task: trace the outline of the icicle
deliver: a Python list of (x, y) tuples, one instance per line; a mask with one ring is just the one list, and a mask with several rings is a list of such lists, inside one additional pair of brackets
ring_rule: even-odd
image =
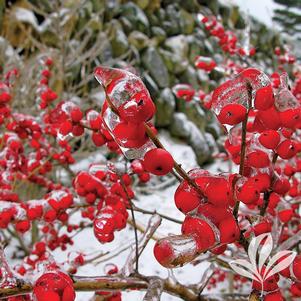
[(7, 288), (16, 286), (17, 282), (15, 277), (14, 276), (12, 271), (10, 268), (5, 256), (2, 244), (2, 240), (0, 236), (0, 288)]

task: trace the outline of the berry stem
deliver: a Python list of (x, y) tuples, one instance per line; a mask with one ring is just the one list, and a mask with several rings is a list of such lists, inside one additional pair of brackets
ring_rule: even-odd
[[(240, 158), (239, 174), (243, 177), (245, 164), (246, 144), (246, 140), (247, 128), (248, 117), (250, 110), (252, 106), (252, 88), (251, 84), (248, 82), (246, 83), (248, 94), (248, 109), (246, 113), (245, 117), (242, 123), (241, 143)], [(234, 217), (237, 219), (240, 203), (240, 201), (237, 201), (234, 208), (233, 213)]]
[(263, 205), (260, 210), (260, 215), (263, 216), (265, 215), (269, 202), (270, 194), (272, 192), (268, 191), (266, 192), (264, 192), (264, 196), (263, 201), (264, 201)]
[[(245, 161), (246, 145), (246, 139), (247, 125), (249, 110), (248, 110), (246, 114), (246, 116), (243, 122), (242, 123), (242, 128), (241, 143), (240, 160), (239, 173), (242, 177), (243, 176), (244, 170)], [(233, 214), (236, 219), (237, 219), (239, 209), (240, 201), (237, 200), (237, 201), (233, 210)]]

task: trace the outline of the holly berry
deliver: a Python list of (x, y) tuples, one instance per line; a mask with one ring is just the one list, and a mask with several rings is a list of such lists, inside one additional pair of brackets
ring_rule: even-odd
[(156, 259), (160, 264), (164, 266), (170, 262), (170, 257), (171, 259), (174, 255), (174, 252), (172, 247), (171, 246), (167, 241), (163, 240), (158, 242), (157, 242), (154, 248), (154, 255)]
[(193, 210), (199, 206), (201, 202), (201, 199), (197, 191), (192, 187), (185, 181), (181, 183), (181, 184), (177, 189), (175, 193), (174, 198), (176, 206), (179, 210), (185, 214)]
[(210, 224), (204, 220), (198, 217), (186, 216), (186, 217), (182, 225), (182, 233), (186, 235), (195, 235), (197, 243), (197, 246), (199, 250), (206, 250), (215, 244), (216, 240), (215, 232)]
[(292, 269), (291, 269), (293, 273), (293, 276), (299, 281), (301, 281), (301, 255), (297, 255), (294, 260), (292, 264)]
[(133, 123), (121, 122), (114, 128), (113, 133), (114, 137), (117, 143), (123, 147), (130, 148), (138, 148), (142, 146), (146, 143), (148, 138), (146, 134), (144, 124), (140, 123)]

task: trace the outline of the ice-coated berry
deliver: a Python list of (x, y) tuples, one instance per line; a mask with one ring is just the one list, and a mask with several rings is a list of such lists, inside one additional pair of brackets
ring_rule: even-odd
[(219, 225), (220, 235), (220, 242), (223, 243), (231, 243), (239, 239), (240, 234), (240, 230), (238, 225), (233, 216), (232, 218), (228, 218), (221, 221)]
[(217, 117), (219, 121), (223, 124), (231, 125), (235, 125), (243, 121), (246, 117), (246, 112), (247, 112), (246, 108), (242, 105), (233, 103), (234, 104), (229, 104), (224, 106), (221, 110)]
[(265, 147), (269, 149), (275, 149), (278, 145), (280, 141), (280, 135), (277, 131), (273, 130), (267, 130), (263, 132), (262, 132), (259, 137), (259, 142)]
[(143, 161), (143, 165), (146, 170), (151, 173), (160, 176), (168, 174), (172, 169), (174, 165), (174, 161), (170, 153), (163, 149), (158, 148), (150, 150), (145, 154)]
[(62, 272), (58, 271), (48, 272), (44, 274), (35, 282), (33, 292), (35, 297), (37, 301), (46, 301), (50, 300), (61, 301), (75, 301), (75, 294), (72, 281), (70, 277), (66, 274)]
[(266, 86), (261, 88), (256, 91), (254, 103), (255, 109), (260, 110), (266, 110), (270, 108), (274, 103), (274, 99), (273, 90), (270, 84)]

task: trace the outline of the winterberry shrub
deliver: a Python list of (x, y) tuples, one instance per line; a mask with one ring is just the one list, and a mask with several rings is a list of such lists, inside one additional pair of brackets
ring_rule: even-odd
[[(97, 67), (94, 74), (104, 95), (104, 102), (101, 108), (83, 108), (79, 101), (62, 99), (51, 86), (54, 75), (52, 71), (53, 59), (45, 56), (39, 63), (39, 80), (36, 91), (36, 101), (40, 110), (34, 115), (14, 111), (14, 89), (18, 89), (18, 69), (13, 69), (4, 74), (0, 84), (0, 124), (3, 130), (0, 139), (0, 220), (1, 238), (0, 297), (8, 300), (75, 301), (75, 291), (95, 291), (96, 300), (121, 300), (121, 290), (132, 289), (147, 290), (144, 300), (159, 300), (163, 290), (187, 300), (197, 300), (204, 289), (213, 289), (232, 272), (229, 261), (233, 258), (249, 254), (253, 239), (269, 232), (274, 241), (275, 250), (299, 250), (301, 225), (300, 220), (301, 116), (301, 72), (293, 55), (286, 49), (276, 48), (274, 52), (278, 66), (274, 73), (262, 70), (250, 58), (256, 55), (255, 48), (240, 45), (236, 33), (226, 30), (216, 17), (199, 15), (200, 22), (221, 47), (222, 51), (238, 62), (226, 60), (219, 67), (215, 60), (209, 57), (198, 56), (195, 61), (195, 67), (209, 73), (218, 67), (224, 70), (225, 77), (214, 91), (197, 90), (188, 84), (180, 83), (172, 88), (176, 97), (212, 112), (224, 131), (222, 154), (215, 154), (238, 168), (225, 173), (214, 173), (198, 166), (186, 172), (161, 142), (153, 124), (156, 108), (148, 90), (139, 76), (127, 70), (102, 66)], [(100, 246), (111, 243), (119, 231), (124, 230), (129, 223), (134, 227), (134, 246), (124, 267), (110, 266), (103, 275), (85, 277), (77, 275), (79, 268), (102, 257), (103, 253), (95, 255), (70, 250), (76, 235), (87, 228), (91, 230)], [(259, 281), (271, 267), (263, 261), (252, 282), (246, 279), (246, 274), (233, 276), (233, 288), (237, 291), (248, 284), (254, 298), (265, 300), (284, 300), (283, 293), (295, 297), (301, 297), (301, 254), (298, 254), (285, 268)], [(207, 271), (201, 284), (186, 286), (174, 281), (153, 276), (144, 276), (139, 273), (139, 258), (152, 237), (156, 242), (152, 254), (164, 268), (177, 268), (189, 263), (197, 264), (204, 259), (214, 262)], [(164, 176), (170, 173), (179, 182), (169, 206), (176, 206), (183, 221), (138, 206), (136, 189), (148, 183), (153, 176)], [(106, 158), (74, 172), (74, 165), (79, 162), (77, 152), (85, 139), (106, 154)], [(178, 234), (158, 237), (156, 231), (163, 219), (182, 224)], [(9, 267), (2, 249), (12, 241), (18, 245), (14, 254), (19, 264)], [(152, 215), (146, 228), (139, 226), (135, 216), (136, 211)], [(57, 250), (68, 251), (68, 261), (61, 263), (55, 262), (51, 254)], [(294, 66), (292, 86), (288, 84), (288, 65)], [(59, 172), (69, 176), (70, 182), (58, 177)], [(80, 223), (74, 223), (72, 217), (76, 214), (80, 214)], [(287, 260), (279, 257), (271, 265)], [(282, 288), (281, 281), (287, 282)], [(138, 230), (144, 233), (140, 237)]]

